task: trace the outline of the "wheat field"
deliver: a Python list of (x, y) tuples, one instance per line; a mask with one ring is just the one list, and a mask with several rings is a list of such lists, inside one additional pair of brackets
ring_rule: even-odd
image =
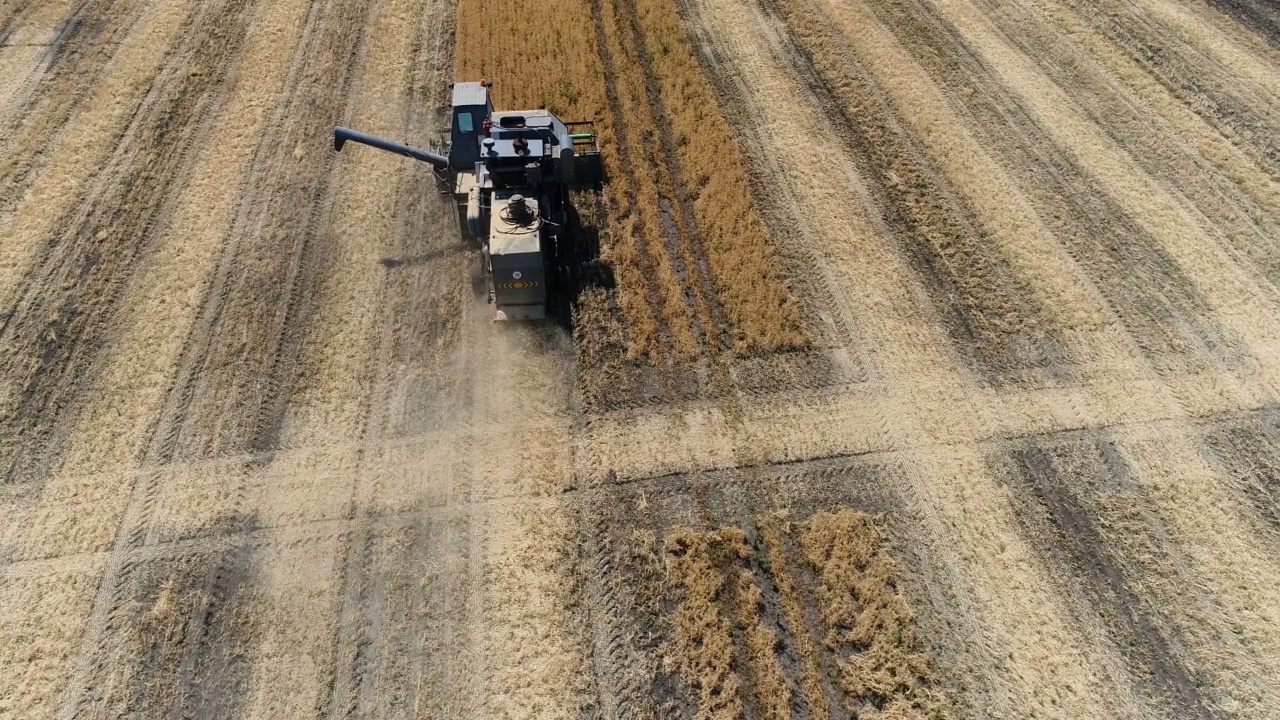
[[(1280, 11), (1264, 0), (463, 0), (0, 0), (0, 720), (39, 718), (799, 718), (1274, 718), (1280, 705)], [(547, 107), (566, 120), (594, 120), (607, 181), (573, 196), (592, 254), (557, 323), (499, 325), (468, 285), (479, 252), (463, 242), (426, 166), (364, 147), (331, 150), (334, 124), (425, 146), (447, 125), (450, 81), (489, 79), (498, 110)]]

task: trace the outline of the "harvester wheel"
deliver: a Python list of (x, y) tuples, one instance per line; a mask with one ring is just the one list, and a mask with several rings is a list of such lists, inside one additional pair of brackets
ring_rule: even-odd
[(483, 297), (488, 298), (488, 286), (483, 267), (479, 264), (473, 264), (471, 271), (471, 286), (473, 294), (477, 300)]

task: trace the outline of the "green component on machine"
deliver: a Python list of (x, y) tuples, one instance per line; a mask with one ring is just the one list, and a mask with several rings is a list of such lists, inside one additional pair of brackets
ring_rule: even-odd
[(568, 136), (573, 140), (590, 140), (594, 139), (594, 133), (574, 133)]

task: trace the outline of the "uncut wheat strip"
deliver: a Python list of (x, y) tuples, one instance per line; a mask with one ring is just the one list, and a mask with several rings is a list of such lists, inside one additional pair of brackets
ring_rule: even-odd
[[(633, 47), (627, 44), (626, 18), (619, 18), (611, 4), (579, 2), (557, 4), (552, 12), (562, 15), (561, 25), (578, 31), (559, 37), (557, 51), (546, 51), (547, 36), (514, 34), (508, 28), (530, 12), (545, 13), (543, 5), (524, 13), (522, 3), (504, 6), (476, 2), (462, 4), (459, 13), (457, 78), (466, 79), (488, 78), (495, 81), (494, 100), (498, 109), (565, 105), (572, 111), (596, 111), (603, 120), (600, 141), (611, 186), (606, 195), (612, 244), (601, 249), (605, 260), (614, 263), (618, 276), (619, 301), (627, 318), (628, 349), (633, 359), (645, 358), (655, 363), (672, 350), (680, 357), (692, 357), (697, 351), (678, 278), (666, 249), (659, 209), (659, 194), (644, 137), (657, 137)], [(602, 81), (608, 82), (620, 116), (615, 118)], [(590, 23), (594, 9), (599, 11), (599, 37)], [(491, 52), (496, 45), (507, 49), (502, 53)]]
[(680, 183), (691, 195), (697, 229), (682, 227), (682, 250), (692, 278), (702, 272), (698, 253), (710, 270), (721, 306), (731, 321), (738, 350), (749, 352), (803, 345), (807, 341), (800, 327), (798, 306), (786, 286), (759, 213), (758, 202), (752, 194), (742, 150), (731, 131), (691, 46), (684, 22), (673, 3), (637, 0), (640, 22), (650, 46), (648, 55), (666, 112), (665, 119), (679, 166), (679, 177), (666, 180)]
[(817, 576), (815, 593), (826, 631), (823, 642), (837, 659), (837, 684), (847, 695), (860, 700), (879, 697), (887, 706), (890, 713), (922, 718), (944, 712), (947, 706), (944, 694), (935, 686), (934, 659), (919, 649), (914, 612), (899, 590), (902, 578), (893, 556), (889, 553), (877, 527), (868, 515), (847, 508), (834, 512), (819, 512), (803, 522), (796, 541), (804, 561)]
[[(754, 5), (726, 0), (706, 0), (700, 18), (721, 36), (760, 99), (750, 104), (772, 145), (760, 150), (774, 155), (799, 178), (798, 196), (809, 208), (835, 209), (830, 221), (814, 223), (821, 249), (839, 282), (842, 277), (864, 317), (860, 317), (886, 397), (873, 417), (850, 424), (882, 436), (891, 447), (932, 447), (931, 436), (952, 436), (956, 428), (974, 423), (974, 406), (965, 399), (968, 385), (956, 372), (942, 348), (945, 342), (919, 313), (904, 280), (910, 274), (860, 215), (843, 216), (839, 210), (848, 203), (822, 202), (823, 193), (857, 191), (861, 178), (837, 156), (808, 157), (817, 151), (810, 139), (821, 133), (819, 109), (809, 106), (784, 60), (767, 51), (779, 41)], [(973, 456), (963, 470), (948, 459), (931, 460), (932, 452), (923, 449), (904, 464), (911, 469), (902, 491), (911, 511), (925, 519), (925, 533), (921, 538), (947, 567), (955, 567), (959, 583), (965, 588), (955, 607), (963, 625), (974, 632), (972, 643), (958, 651), (963, 660), (958, 672), (984, 678), (998, 693), (987, 699), (1004, 716), (1028, 715), (1057, 703), (1057, 715), (1109, 718), (1113, 707), (1131, 707), (1131, 700), (1116, 693), (1109, 679), (1123, 674), (1118, 671), (1101, 674), (1091, 668), (1117, 668), (1105, 648), (1083, 642), (1071, 632), (1068, 616), (1031, 548), (1021, 539), (1007, 499)], [(996, 668), (1030, 636), (1038, 639), (1035, 649), (1014, 673)], [(992, 552), (997, 538), (1004, 552)], [(1007, 593), (1012, 585), (1026, 592)]]
[(1159, 240), (1181, 266), (1215, 310), (1220, 320), (1245, 342), (1261, 375), (1258, 380), (1270, 389), (1277, 383), (1280, 336), (1275, 305), (1267, 301), (1252, 279), (1226, 253), (1216, 231), (1200, 213), (1172, 195), (1134, 163), (1109, 135), (1085, 118), (1072, 99), (1035, 69), (1035, 64), (1010, 45), (967, 0), (933, 0), (935, 4), (1005, 83), (1041, 120), (1047, 131), (1057, 142), (1074, 153), (1084, 168), (1104, 183), (1112, 195), (1146, 231)]
[(625, 52), (631, 53), (624, 66), (640, 71), (634, 75), (638, 100), (643, 104), (635, 108), (636, 113), (646, 108), (650, 117), (640, 118), (645, 148), (627, 148), (632, 151), (638, 149), (652, 159), (649, 171), (664, 208), (661, 220), (665, 250), (677, 274), (675, 281), (679, 286), (691, 321), (696, 323), (694, 338), (704, 349), (718, 352), (716, 299), (703, 272), (695, 245), (699, 243), (699, 229), (689, 211), (690, 194), (681, 179), (681, 155), (677, 128), (680, 112), (666, 88), (663, 61), (674, 54), (687, 53), (682, 32), (671, 33), (653, 25), (653, 17), (663, 11), (674, 13), (674, 6), (662, 5), (657, 14), (639, 0), (629, 0), (616, 9), (617, 22), (629, 21), (618, 30)]
[[(613, 59), (613, 90), (619, 103), (620, 123), (626, 126), (627, 142), (616, 147), (623, 176), (630, 185), (629, 204), (617, 206), (614, 226), (621, 225), (628, 214), (640, 218), (640, 231), (615, 235), (616, 250), (611, 255), (616, 258), (623, 272), (633, 277), (651, 271), (656, 281), (653, 295), (661, 302), (659, 333), (669, 338), (676, 357), (688, 359), (697, 356), (698, 348), (692, 329), (693, 316), (685, 302), (683, 284), (675, 267), (675, 257), (668, 250), (663, 219), (660, 214), (661, 198), (673, 198), (674, 190), (670, 185), (670, 169), (652, 144), (660, 142), (662, 134), (650, 104), (638, 41), (630, 27), (631, 18), (622, 13), (620, 4), (601, 2), (600, 7), (603, 30), (603, 48)], [(649, 358), (652, 363), (660, 357), (651, 352)], [(625, 238), (631, 247), (617, 242)]]
[(1120, 430), (1117, 438), (1169, 530), (1169, 540), (1181, 555), (1192, 560), (1191, 567), (1177, 567), (1177, 583), (1150, 583), (1150, 591), (1168, 593), (1152, 600), (1194, 643), (1193, 651), (1201, 665), (1209, 669), (1230, 697), (1230, 704), (1244, 715), (1264, 716), (1280, 703), (1280, 591), (1273, 579), (1280, 576), (1280, 560), (1261, 539), (1253, 513), (1233, 497), (1222, 469), (1211, 464), (1190, 425), (1175, 431), (1156, 431), (1142, 427)]
[(125, 39), (100, 83), (74, 120), (56, 137), (57, 147), (39, 176), (33, 180), (22, 201), (10, 216), (0, 218), (0, 235), (6, 238), (0, 249), (0, 308), (11, 308), (21, 280), (50, 236), (57, 230), (56, 225), (81, 199), (86, 186), (115, 149), (120, 135), (125, 131), (137, 105), (150, 90), (151, 83), (184, 26), (184, 22), (197, 3), (191, 0), (154, 5)]
[(744, 698), (752, 690), (745, 682), (743, 660), (735, 661), (732, 604), (725, 600), (733, 579), (726, 576), (726, 568), (719, 567), (712, 556), (713, 545), (730, 545), (720, 551), (732, 560), (742, 560), (734, 555), (746, 550), (732, 540), (736, 529), (700, 533), (686, 529), (676, 529), (665, 538), (667, 575), (672, 578), (671, 589), (677, 600), (673, 611), (665, 618), (667, 645), (663, 650), (663, 666), (666, 671), (679, 673), (685, 684), (693, 688), (698, 697), (698, 717), (707, 719), (741, 717), (745, 714)]

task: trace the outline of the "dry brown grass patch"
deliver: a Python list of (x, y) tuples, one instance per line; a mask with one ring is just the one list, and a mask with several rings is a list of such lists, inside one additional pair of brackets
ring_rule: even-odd
[(898, 590), (898, 569), (885, 548), (881, 535), (867, 515), (846, 509), (836, 513), (819, 513), (804, 523), (797, 538), (807, 564), (819, 575), (817, 594), (826, 634), (822, 641), (835, 659), (839, 671), (837, 683), (860, 718), (920, 718), (945, 716), (945, 709), (938, 692), (933, 686), (935, 678), (926, 656), (917, 649), (913, 613)]
[(776, 657), (776, 634), (761, 623), (762, 595), (747, 564), (752, 554), (744, 533), (735, 527), (705, 532), (678, 530), (667, 541), (666, 559), (668, 574), (676, 580), (677, 607), (670, 620), (671, 639), (664, 660), (668, 671), (679, 673), (699, 694), (698, 718), (743, 718), (748, 706), (755, 706), (759, 715), (769, 718), (789, 718), (790, 691)]
[(635, 0), (639, 19), (647, 38), (654, 74), (660, 87), (670, 131), (679, 160), (680, 179), (691, 195), (700, 237), (723, 306), (733, 326), (735, 349), (748, 352), (799, 347), (808, 342), (800, 317), (798, 304), (788, 288), (777, 256), (770, 244), (748, 181), (749, 168), (694, 53), (676, 3), (665, 0)]

